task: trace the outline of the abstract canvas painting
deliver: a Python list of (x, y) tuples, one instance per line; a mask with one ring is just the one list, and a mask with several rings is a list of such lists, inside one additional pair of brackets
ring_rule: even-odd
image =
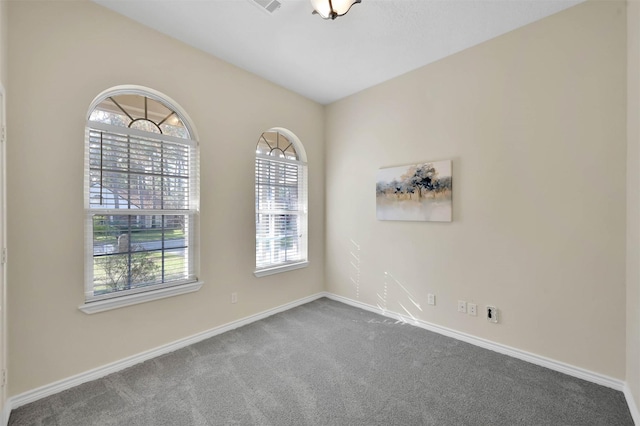
[(377, 174), (376, 193), (376, 211), (378, 220), (429, 221), (450, 222), (452, 218), (452, 169), (451, 160), (429, 162), (404, 166), (379, 169)]

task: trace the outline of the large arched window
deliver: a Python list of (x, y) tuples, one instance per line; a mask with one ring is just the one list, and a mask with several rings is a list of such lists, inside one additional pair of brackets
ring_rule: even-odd
[(197, 278), (198, 254), (196, 250), (199, 201), (198, 146), (193, 129), (185, 113), (171, 100), (151, 89), (123, 86), (105, 92), (96, 98), (89, 111), (85, 137), (85, 200), (86, 258), (85, 303), (80, 309), (89, 313), (197, 290), (201, 285)]
[(256, 260), (255, 276), (262, 276), (307, 266), (307, 170), (306, 155), (302, 145), (294, 134), (284, 129), (271, 129), (260, 136), (256, 149), (255, 172)]

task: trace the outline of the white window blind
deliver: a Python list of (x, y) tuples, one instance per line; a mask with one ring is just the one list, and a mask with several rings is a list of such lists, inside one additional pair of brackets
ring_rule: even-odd
[(195, 231), (199, 200), (198, 175), (198, 146), (194, 140), (97, 122), (88, 121), (85, 138), (85, 219), (87, 240), (87, 258), (85, 296), (88, 302), (188, 283), (196, 281)]
[(256, 272), (307, 261), (307, 166), (304, 162), (288, 157), (257, 153), (255, 164), (256, 258)]

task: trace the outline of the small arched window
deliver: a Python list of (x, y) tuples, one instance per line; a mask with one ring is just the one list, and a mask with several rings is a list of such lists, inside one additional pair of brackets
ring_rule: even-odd
[[(163, 95), (146, 88), (120, 87), (105, 92), (96, 98), (89, 111), (85, 135), (85, 197), (86, 261), (85, 304), (80, 308), (89, 313), (196, 290), (201, 286), (197, 279), (197, 238), (199, 191), (198, 173), (199, 155), (193, 129), (185, 113), (172, 101)], [(109, 301), (117, 298), (116, 304)]]
[(307, 265), (307, 170), (306, 155), (302, 145), (294, 134), (284, 129), (271, 129), (260, 136), (256, 149), (255, 170), (256, 261), (256, 277), (303, 267)]

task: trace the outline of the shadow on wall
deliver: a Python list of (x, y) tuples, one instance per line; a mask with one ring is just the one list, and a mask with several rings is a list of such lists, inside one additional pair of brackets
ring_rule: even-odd
[[(412, 319), (411, 323), (417, 326), (418, 320), (414, 314), (416, 309), (422, 312), (422, 308), (411, 293), (400, 281), (389, 272), (385, 271), (384, 274), (382, 289), (376, 293), (376, 306), (384, 313), (389, 312), (401, 314)], [(350, 239), (349, 262), (349, 279), (353, 287), (353, 293), (356, 300), (360, 300), (360, 291), (361, 261), (360, 245), (352, 238)], [(395, 301), (402, 310), (397, 312), (389, 309), (389, 293), (403, 295), (406, 297), (400, 297)]]
[[(389, 312), (402, 314), (403, 316), (411, 318), (411, 323), (417, 325), (419, 321), (414, 314), (416, 309), (422, 312), (423, 310), (420, 304), (407, 288), (403, 285), (401, 281), (395, 277), (389, 272), (385, 271), (383, 278), (383, 286), (381, 290), (376, 293), (376, 306), (385, 314)], [(361, 274), (361, 247), (354, 239), (350, 239), (349, 264), (349, 278), (352, 284), (354, 295), (356, 300), (360, 300)], [(401, 309), (401, 311), (391, 311), (388, 306), (389, 302), (395, 302)], [(397, 300), (389, 301), (389, 293), (402, 295)]]
[(360, 249), (360, 245), (356, 243), (353, 239), (351, 239), (350, 260), (350, 279), (353, 284), (356, 300), (360, 299), (359, 289), (360, 291), (360, 272), (361, 264)]
[[(399, 299), (396, 302), (404, 312), (396, 312), (405, 315), (412, 319), (411, 323), (417, 325), (419, 322), (410, 309), (418, 309), (421, 313), (423, 310), (420, 305), (416, 300), (416, 299), (406, 287), (396, 278), (390, 273), (385, 271), (384, 276), (382, 294), (377, 293), (378, 303), (377, 305), (385, 314), (388, 310), (388, 295), (391, 290), (394, 294), (399, 293), (402, 295), (406, 296), (406, 301)], [(398, 289), (402, 290), (399, 292), (396, 290)]]

